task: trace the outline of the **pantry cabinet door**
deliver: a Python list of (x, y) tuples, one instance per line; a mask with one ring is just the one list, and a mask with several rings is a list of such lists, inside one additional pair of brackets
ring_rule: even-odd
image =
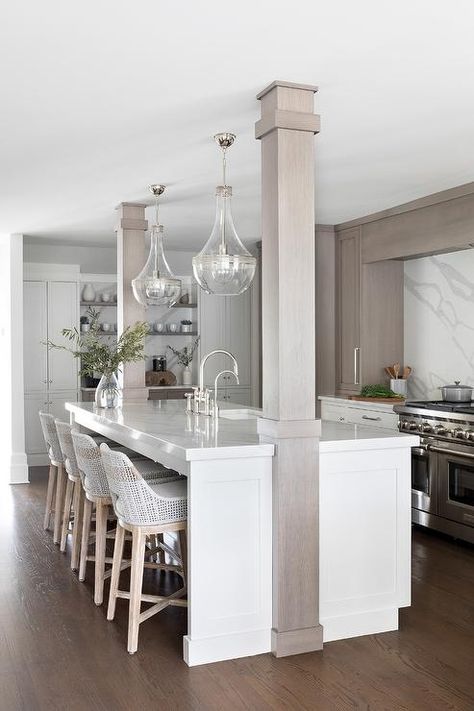
[(39, 412), (49, 412), (49, 401), (47, 393), (41, 394), (30, 393), (25, 395), (24, 407), (25, 427), (25, 448), (27, 454), (43, 454), (47, 453), (46, 447), (39, 417)]
[(48, 386), (47, 361), (47, 349), (44, 343), (48, 338), (47, 323), (47, 284), (43, 281), (24, 281), (24, 316), (23, 323), (24, 345), (24, 386), (25, 392), (45, 392)]
[(339, 392), (356, 393), (360, 391), (361, 379), (360, 306), (360, 229), (357, 227), (342, 231), (338, 236), (336, 247), (336, 288), (337, 310), (336, 344), (337, 348), (336, 369), (336, 387)]
[[(73, 282), (58, 282), (48, 282), (48, 336), (52, 342), (63, 345), (69, 343), (62, 335), (62, 329), (70, 327), (78, 327), (78, 305), (77, 284)], [(67, 390), (76, 389), (78, 385), (78, 361), (67, 351), (51, 349), (48, 355), (49, 386), (51, 390)]]
[[(199, 298), (200, 310), (200, 357), (201, 357), (216, 349), (228, 349), (226, 338), (226, 297), (211, 295), (201, 291)], [(204, 384), (210, 387), (214, 388), (214, 381), (218, 373), (229, 366), (227, 357), (220, 355), (216, 355), (209, 359), (205, 366), (204, 373)]]
[[(238, 363), (239, 375), (239, 383), (243, 386), (250, 386), (251, 360), (251, 345), (250, 341), (251, 333), (251, 292), (249, 288), (247, 291), (238, 296), (226, 297), (226, 337), (227, 349), (234, 355)], [(232, 362), (227, 358), (227, 369), (233, 370)], [(227, 384), (232, 384), (232, 379), (230, 375), (231, 380)]]

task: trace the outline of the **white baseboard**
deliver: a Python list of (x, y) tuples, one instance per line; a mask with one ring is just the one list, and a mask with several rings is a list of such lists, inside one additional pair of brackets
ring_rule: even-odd
[(398, 608), (390, 608), (360, 613), (328, 618), (320, 618), (320, 622), (323, 627), (323, 643), (332, 641), (396, 630), (398, 629)]
[(31, 454), (27, 454), (27, 463), (29, 467), (44, 466), (49, 466), (50, 462), (49, 458), (47, 453), (39, 453), (33, 454), (29, 453)]
[(13, 453), (10, 458), (10, 473), (9, 484), (20, 484), (29, 483), (29, 479), (27, 457), (25, 453)]
[(271, 629), (264, 629), (206, 638), (194, 640), (187, 635), (183, 637), (183, 652), (184, 660), (188, 666), (192, 666), (267, 653), (271, 651)]

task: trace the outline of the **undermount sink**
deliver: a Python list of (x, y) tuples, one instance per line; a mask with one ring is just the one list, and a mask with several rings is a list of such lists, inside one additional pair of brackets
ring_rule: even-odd
[(253, 409), (246, 408), (240, 409), (219, 410), (219, 417), (221, 418), (233, 420), (247, 420), (256, 419), (262, 415), (262, 411), (258, 409)]

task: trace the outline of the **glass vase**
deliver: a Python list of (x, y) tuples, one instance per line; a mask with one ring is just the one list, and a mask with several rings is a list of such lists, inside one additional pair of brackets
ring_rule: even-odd
[(112, 375), (103, 374), (96, 389), (95, 398), (95, 403), (98, 408), (105, 408), (110, 409), (120, 407), (122, 403), (122, 391), (115, 373), (110, 374)]
[(193, 378), (191, 369), (189, 365), (185, 366), (182, 372), (182, 383), (183, 385), (188, 386), (192, 385), (192, 380)]

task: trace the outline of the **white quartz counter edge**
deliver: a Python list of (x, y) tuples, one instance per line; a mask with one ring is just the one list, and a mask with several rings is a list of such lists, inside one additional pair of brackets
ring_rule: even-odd
[(337, 396), (318, 396), (319, 400), (343, 406), (379, 410), (385, 412), (394, 413), (393, 407), (404, 403), (404, 400), (395, 400), (393, 406), (389, 403), (380, 403), (378, 402), (354, 400)]
[[(143, 406), (145, 414), (139, 426), (116, 421), (111, 417), (107, 417), (105, 410), (97, 412), (92, 409), (93, 403), (65, 402), (66, 410), (73, 414), (77, 423), (114, 440), (134, 450), (164, 463), (171, 458), (185, 462), (222, 459), (274, 456), (274, 444), (253, 442), (246, 431), (239, 432), (239, 421), (226, 420), (225, 427), (236, 432), (236, 439), (241, 441), (218, 441), (214, 444), (212, 436), (204, 436), (203, 446), (192, 444), (188, 445), (183, 434), (185, 427), (185, 414), (183, 410), (182, 427), (177, 423), (175, 433), (147, 432), (147, 421), (146, 404), (151, 401), (144, 401)], [(159, 454), (163, 454), (163, 460), (159, 459)], [(251, 441), (245, 442), (246, 437)], [(208, 424), (212, 424), (209, 417)]]
[(365, 425), (347, 424), (322, 420), (322, 430), (319, 448), (321, 453), (339, 453), (345, 451), (364, 451), (382, 449), (410, 448), (419, 445), (419, 436), (395, 432), (390, 429), (375, 428)]

